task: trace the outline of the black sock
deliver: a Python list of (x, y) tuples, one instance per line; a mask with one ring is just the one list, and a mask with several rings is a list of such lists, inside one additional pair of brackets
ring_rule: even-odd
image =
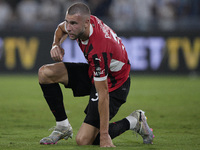
[(67, 117), (64, 107), (63, 101), (63, 97), (61, 89), (58, 83), (53, 83), (51, 84), (40, 84), (42, 90), (45, 98), (57, 122), (58, 121), (62, 121), (66, 119), (67, 119)]
[[(125, 118), (117, 122), (110, 123), (109, 126), (109, 134), (111, 138), (112, 139), (113, 139), (126, 131), (130, 129), (130, 125), (129, 121)], [(93, 143), (93, 145), (99, 145), (100, 143), (100, 135), (99, 133)]]

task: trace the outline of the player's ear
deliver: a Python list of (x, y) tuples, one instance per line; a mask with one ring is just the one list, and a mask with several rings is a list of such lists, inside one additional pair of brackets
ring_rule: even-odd
[(88, 16), (85, 20), (85, 27), (88, 28), (86, 27), (90, 26), (90, 18)]

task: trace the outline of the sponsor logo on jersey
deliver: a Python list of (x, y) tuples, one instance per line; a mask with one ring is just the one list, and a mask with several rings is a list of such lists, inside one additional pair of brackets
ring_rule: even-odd
[(97, 76), (99, 77), (100, 75), (104, 74), (105, 70), (104, 68), (102, 71), (100, 67), (97, 67), (94, 72), (94, 76), (98, 77)]

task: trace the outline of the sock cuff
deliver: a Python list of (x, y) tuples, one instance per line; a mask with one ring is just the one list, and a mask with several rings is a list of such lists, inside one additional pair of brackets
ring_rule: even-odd
[(54, 88), (60, 85), (58, 83), (54, 83), (44, 84), (39, 83), (39, 84), (41, 87), (42, 88)]
[(68, 119), (67, 119), (60, 121), (56, 121), (56, 126), (66, 126), (66, 127), (70, 124)]
[(137, 121), (138, 120), (134, 117), (132, 116), (128, 116), (125, 118), (129, 121), (130, 125), (130, 129), (132, 130), (136, 127)]

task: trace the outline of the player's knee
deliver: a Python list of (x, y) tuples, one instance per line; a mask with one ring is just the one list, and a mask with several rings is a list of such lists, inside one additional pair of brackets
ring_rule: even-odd
[(79, 136), (76, 136), (76, 141), (77, 145), (85, 145), (83, 143), (83, 139)]
[(42, 84), (44, 83), (44, 84), (49, 82), (51, 76), (51, 72), (48, 66), (49, 65), (43, 65), (43, 66), (39, 68), (38, 73), (39, 82)]
[(80, 135), (77, 135), (76, 137), (76, 141), (77, 145), (81, 146), (82, 145), (90, 145), (91, 144), (88, 140), (88, 138)]

